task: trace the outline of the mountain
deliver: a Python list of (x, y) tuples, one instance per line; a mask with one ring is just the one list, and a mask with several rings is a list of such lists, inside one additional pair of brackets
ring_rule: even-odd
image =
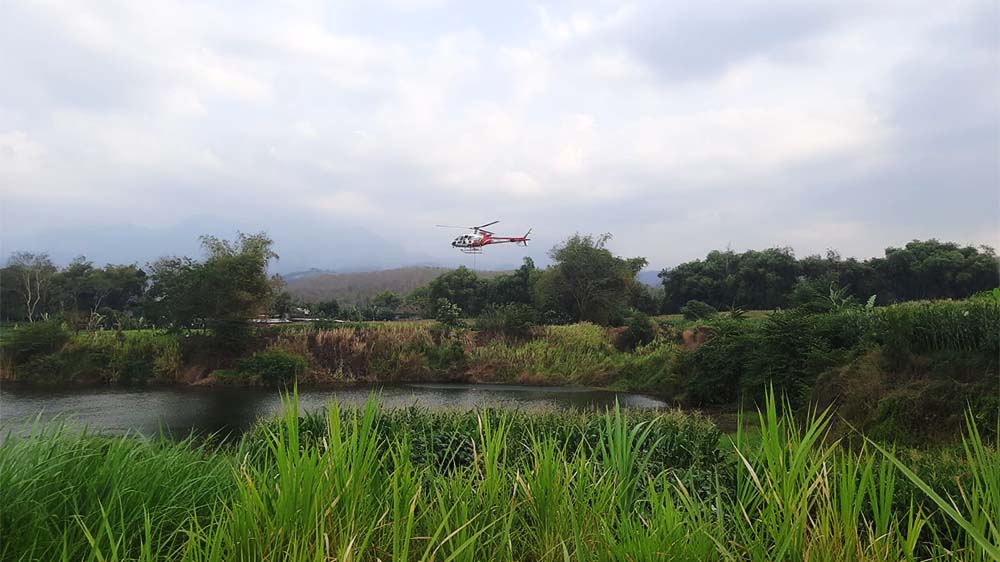
[[(343, 304), (359, 304), (384, 291), (389, 291), (402, 295), (427, 284), (440, 275), (452, 270), (451, 268), (422, 266), (416, 266), (375, 271), (357, 272), (331, 272), (316, 270), (297, 272), (284, 277), (289, 292), (307, 302), (315, 302), (334, 299)], [(476, 271), (478, 276), (487, 278), (506, 273), (505, 271)]]
[(651, 286), (658, 287), (662, 285), (662, 281), (658, 276), (660, 272), (659, 270), (646, 270), (638, 272), (636, 278), (639, 282)]
[(329, 221), (317, 216), (304, 215), (295, 217), (271, 216), (237, 220), (204, 215), (189, 218), (171, 225), (157, 227), (134, 224), (115, 224), (42, 228), (33, 232), (2, 231), (3, 260), (13, 251), (45, 252), (58, 264), (65, 264), (81, 254), (100, 266), (106, 263), (142, 265), (167, 255), (182, 255), (197, 258), (202, 256), (199, 235), (213, 235), (232, 240), (238, 231), (250, 233), (265, 231), (274, 241), (274, 250), (281, 257), (273, 264), (273, 271), (281, 273), (306, 270), (310, 268), (335, 269), (339, 271), (363, 271), (429, 261), (426, 256), (411, 253), (395, 241), (387, 240), (361, 225)]

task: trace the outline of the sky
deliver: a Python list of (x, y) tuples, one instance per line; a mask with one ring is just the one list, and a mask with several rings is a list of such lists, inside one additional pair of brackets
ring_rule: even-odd
[(994, 1), (768, 2), (482, 2), (437, 0), (348, 2), (146, 1), (5, 1), (0, 13), (0, 251), (47, 251), (59, 262), (83, 254), (97, 262), (143, 263), (163, 254), (198, 254), (197, 235), (265, 231), (274, 238), (281, 271), (471, 263), (448, 245), (458, 231), (434, 228), (437, 223), (472, 225), (500, 219), (496, 233), (515, 236), (534, 228), (529, 248), (499, 246), (476, 258), (476, 267), (516, 266), (526, 254), (545, 264), (547, 250), (573, 233), (613, 233), (611, 249), (624, 256), (645, 256), (653, 269), (672, 266), (720, 248), (739, 250), (789, 245), (801, 256), (837, 249), (845, 256), (870, 257), (919, 237), (1000, 246), (1000, 3)]

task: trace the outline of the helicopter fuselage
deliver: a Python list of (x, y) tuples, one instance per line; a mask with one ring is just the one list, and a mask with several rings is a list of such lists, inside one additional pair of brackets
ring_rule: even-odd
[[(457, 248), (463, 252), (468, 253), (481, 253), (483, 248), (488, 245), (503, 243), (519, 243), (526, 246), (529, 239), (530, 229), (526, 232), (524, 236), (516, 237), (496, 236), (493, 232), (483, 229), (484, 226), (488, 226), (500, 221), (495, 221), (485, 225), (473, 227), (468, 227), (473, 232), (456, 237), (451, 243), (452, 247)], [(436, 225), (440, 227), (451, 228), (462, 228), (448, 225)]]

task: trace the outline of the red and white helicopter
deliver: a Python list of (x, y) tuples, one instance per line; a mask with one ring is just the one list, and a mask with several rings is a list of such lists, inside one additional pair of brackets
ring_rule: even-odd
[(493, 244), (510, 243), (519, 243), (527, 247), (528, 236), (531, 232), (530, 228), (522, 237), (512, 237), (496, 236), (494, 232), (489, 231), (484, 228), (500, 222), (498, 220), (478, 226), (466, 227), (447, 225), (436, 225), (437, 227), (448, 228), (457, 228), (471, 230), (472, 233), (459, 236), (452, 241), (451, 245), (464, 253), (471, 254), (481, 254), (485, 246)]

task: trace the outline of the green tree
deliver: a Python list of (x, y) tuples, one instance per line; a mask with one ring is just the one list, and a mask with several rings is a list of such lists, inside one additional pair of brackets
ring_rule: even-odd
[(207, 327), (220, 339), (238, 339), (245, 331), (249, 320), (266, 312), (274, 295), (274, 285), (267, 274), (268, 264), (278, 256), (271, 250), (272, 240), (263, 233), (248, 235), (240, 233), (234, 242), (207, 236), (200, 238), (207, 257), (199, 263), (188, 258), (164, 258), (152, 265), (152, 285), (149, 292), (151, 307), (161, 320), (175, 327)]
[(336, 299), (330, 299), (313, 304), (311, 307), (315, 314), (322, 318), (332, 319), (338, 317), (341, 311), (341, 307)]
[(484, 308), (491, 306), (496, 307), (511, 303), (526, 304), (532, 304), (532, 288), (540, 273), (530, 257), (525, 257), (521, 266), (511, 274), (497, 276), (486, 283), (486, 294), (483, 304)]
[(852, 258), (844, 259), (834, 250), (828, 250), (825, 256), (813, 255), (797, 261), (789, 247), (736, 253), (729, 250), (710, 252), (704, 259), (684, 263), (659, 273), (664, 289), (663, 307), (666, 312), (677, 311), (687, 300), (699, 300), (721, 309), (735, 307), (769, 309), (807, 302), (817, 295), (826, 296), (831, 286), (841, 287), (859, 302), (865, 302), (875, 294), (879, 303), (923, 299), (962, 298), (1000, 285), (1000, 263), (993, 248), (964, 246), (932, 239), (924, 241), (914, 240), (901, 248), (887, 247), (884, 257), (860, 261)]
[(436, 303), (435, 310), (435, 319), (443, 325), (450, 328), (458, 327), (462, 324), (461, 319), (462, 311), (459, 306), (441, 297)]
[(367, 306), (363, 308), (363, 314), (366, 320), (373, 320), (380, 321), (391, 320), (395, 318), (396, 312), (403, 300), (397, 295), (389, 290), (378, 294), (370, 300)]
[(475, 273), (463, 266), (445, 273), (434, 279), (428, 286), (428, 300), (435, 308), (431, 315), (436, 315), (436, 308), (442, 298), (457, 306), (466, 314), (473, 316), (478, 315), (482, 309), (486, 284)]
[(612, 254), (605, 246), (612, 236), (607, 233), (597, 237), (576, 234), (551, 250), (550, 255), (555, 263), (540, 276), (536, 286), (536, 300), (541, 310), (558, 310), (569, 314), (577, 321), (588, 321), (605, 325), (620, 317), (628, 303), (629, 293), (635, 281), (635, 276), (647, 262), (644, 258), (623, 259)]

